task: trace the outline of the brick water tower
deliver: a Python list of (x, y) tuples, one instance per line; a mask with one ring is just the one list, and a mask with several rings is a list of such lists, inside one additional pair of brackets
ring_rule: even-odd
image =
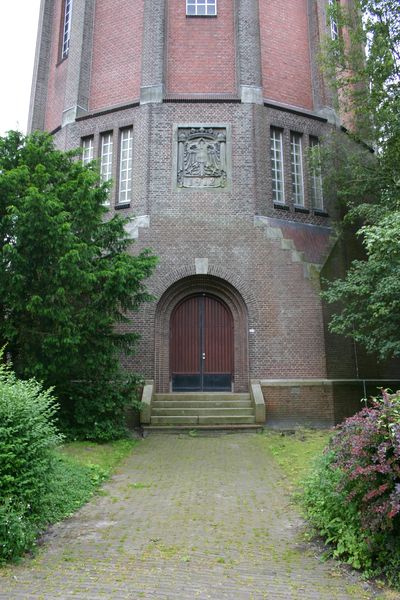
[[(352, 344), (328, 334), (320, 294), (320, 273), (330, 264), (340, 271), (342, 263), (341, 246), (335, 245), (332, 226), (336, 211), (324, 201), (320, 174), (307, 165), (307, 149), (319, 144), (326, 132), (341, 125), (317, 62), (321, 39), (338, 34), (335, 23), (326, 18), (329, 0), (42, 0), (30, 115), (29, 128), (51, 131), (59, 149), (82, 147), (84, 163), (97, 158), (103, 180), (113, 179), (108, 211), (136, 217), (130, 227), (132, 253), (149, 246), (159, 257), (159, 266), (147, 286), (156, 299), (134, 316), (132, 327), (142, 335), (136, 355), (127, 366), (147, 378), (143, 421), (158, 425), (214, 426), (232, 423), (241, 426), (266, 420), (271, 425), (302, 423), (331, 425), (355, 409), (350, 391), (357, 400), (362, 396), (363, 363)], [(369, 370), (368, 378), (380, 376)]]

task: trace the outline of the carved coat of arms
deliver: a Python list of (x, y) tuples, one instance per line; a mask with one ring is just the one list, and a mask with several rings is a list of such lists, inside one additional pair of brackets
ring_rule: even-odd
[(177, 179), (178, 187), (187, 188), (212, 188), (225, 187), (227, 179), (226, 166), (226, 133), (225, 129), (221, 128), (216, 129), (199, 127), (200, 128), (180, 128), (178, 131), (178, 168)]

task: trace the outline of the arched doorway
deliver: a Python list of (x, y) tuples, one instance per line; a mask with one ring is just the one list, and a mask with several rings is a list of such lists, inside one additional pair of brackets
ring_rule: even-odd
[(234, 329), (232, 313), (226, 304), (220, 299), (210, 294), (202, 293), (189, 296), (178, 303), (171, 314), (170, 325), (170, 374), (173, 391), (231, 391), (234, 366)]

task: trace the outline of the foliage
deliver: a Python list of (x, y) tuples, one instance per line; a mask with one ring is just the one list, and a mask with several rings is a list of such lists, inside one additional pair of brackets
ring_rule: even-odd
[(33, 380), (25, 381), (18, 380), (9, 367), (0, 363), (0, 561), (15, 557), (31, 545), (37, 532), (37, 524), (42, 518), (43, 506), (53, 479), (53, 448), (61, 442), (62, 437), (58, 432), (54, 423), (56, 405), (50, 391), (45, 391), (40, 384)]
[(91, 498), (100, 485), (107, 477), (109, 473), (96, 464), (83, 465), (66, 456), (60, 456), (56, 454), (53, 458), (53, 477), (51, 485), (48, 489), (44, 501), (41, 519), (41, 523), (45, 525), (59, 521), (70, 516)]
[(133, 351), (137, 337), (131, 330), (132, 313), (143, 303), (151, 299), (142, 281), (153, 272), (156, 258), (146, 250), (133, 257), (128, 251), (132, 242), (124, 229), (129, 220), (116, 215), (110, 218), (106, 215), (107, 185), (100, 182), (97, 165), (83, 166), (75, 152), (65, 153), (55, 150), (50, 136), (39, 132), (26, 137), (16, 132), (11, 132), (0, 141), (0, 339), (7, 347), (18, 375), (24, 378), (35, 377), (47, 386), (54, 386), (61, 405), (62, 422), (75, 436), (105, 440), (120, 436), (123, 430), (123, 407), (133, 401), (137, 378), (128, 376), (120, 365), (120, 357)]
[(51, 449), (61, 442), (61, 437), (54, 424), (54, 416), (57, 408), (54, 399), (49, 391), (44, 391), (41, 385), (34, 380), (22, 381), (17, 379), (9, 367), (0, 363), (0, 489), (3, 500), (10, 498), (34, 515), (39, 513), (43, 502), (43, 498), (52, 476)]
[(54, 424), (56, 405), (50, 392), (45, 390), (34, 380), (23, 381), (17, 379), (8, 366), (0, 363), (0, 563), (17, 559), (25, 552), (34, 549), (38, 535), (50, 524), (69, 516), (90, 499), (104, 479), (108, 477), (117, 464), (131, 451), (136, 442), (126, 439), (103, 445), (79, 443), (69, 444), (59, 448), (62, 438)]
[(85, 466), (91, 466), (95, 465), (109, 475), (113, 470), (124, 458), (130, 454), (132, 450), (137, 444), (137, 440), (129, 439), (120, 439), (112, 442), (99, 444), (95, 443), (83, 442), (77, 441), (68, 443), (57, 449), (57, 453)]
[(382, 398), (378, 399), (338, 427), (322, 459), (305, 484), (304, 503), (309, 517), (316, 528), (334, 548), (333, 554), (344, 559), (353, 566), (375, 575), (385, 574), (393, 585), (400, 586), (400, 468), (400, 393), (391, 396), (384, 391)]
[(38, 528), (35, 522), (26, 517), (24, 508), (9, 499), (4, 500), (0, 499), (0, 565), (6, 562), (18, 559), (23, 553), (32, 548), (38, 531)]
[[(381, 359), (400, 356), (400, 304), (397, 285), (400, 273), (400, 3), (396, 0), (355, 0), (354, 9), (339, 3), (332, 3), (331, 12), (343, 33), (338, 39), (328, 41), (325, 62), (332, 83), (336, 88), (342, 111), (346, 111), (350, 130), (345, 141), (343, 135), (333, 134), (327, 142), (322, 160), (326, 191), (336, 189), (338, 198), (346, 207), (345, 223), (355, 226), (366, 256), (352, 263), (346, 277), (329, 284), (324, 296), (331, 303), (340, 303), (340, 307), (330, 324), (331, 331), (352, 337), (370, 352), (376, 351)], [(359, 140), (365, 139), (375, 150), (374, 155)]]
[(328, 442), (331, 435), (331, 430), (314, 430), (302, 428), (289, 433), (286, 433), (269, 430), (264, 432), (262, 438), (264, 443), (286, 475), (291, 485), (298, 487), (300, 483), (308, 474), (313, 464), (316, 457), (321, 453)]

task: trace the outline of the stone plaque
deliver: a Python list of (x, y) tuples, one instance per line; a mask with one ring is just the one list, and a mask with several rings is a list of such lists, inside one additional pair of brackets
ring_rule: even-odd
[(227, 184), (227, 170), (226, 147), (227, 139), (226, 128), (222, 127), (211, 128), (199, 127), (182, 127), (178, 129), (177, 178), (177, 185), (181, 188), (224, 188)]

